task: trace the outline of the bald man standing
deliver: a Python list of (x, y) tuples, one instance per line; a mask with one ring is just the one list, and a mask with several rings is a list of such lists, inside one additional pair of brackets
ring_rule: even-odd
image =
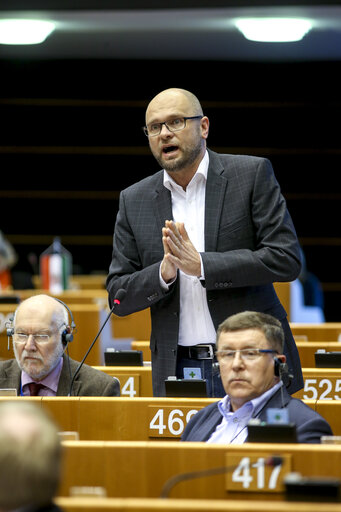
[(204, 114), (199, 101), (190, 91), (173, 88), (161, 92), (152, 99), (147, 108), (144, 130), (152, 153), (162, 170), (122, 191), (114, 232), (112, 260), (107, 281), (107, 288), (111, 305), (119, 288), (126, 289), (126, 297), (117, 311), (117, 315), (126, 315), (150, 307), (152, 324), (150, 344), (152, 358), (153, 396), (163, 396), (165, 392), (165, 379), (174, 375), (181, 379), (193, 374), (206, 380), (209, 396), (223, 397), (225, 393), (215, 366), (215, 342), (217, 326), (228, 316), (246, 310), (267, 312), (281, 321), (286, 336), (284, 352), (294, 377), (287, 389), (292, 393), (302, 388), (303, 380), (298, 352), (284, 311), (272, 284), (277, 281), (292, 281), (298, 277), (300, 270), (300, 250), (295, 230), (270, 162), (266, 159), (242, 155), (217, 154), (206, 147), (209, 130), (209, 119)]
[[(68, 312), (65, 306), (53, 297), (46, 295), (35, 295), (22, 302), (16, 310), (13, 321), (13, 347), (15, 359), (0, 362), (0, 388), (15, 388), (18, 395), (25, 396), (33, 395), (46, 396), (65, 396), (69, 394), (72, 379), (80, 363), (66, 356), (64, 352), (67, 346), (68, 335), (72, 329), (69, 324)], [(120, 396), (120, 385), (117, 379), (84, 364), (78, 374), (72, 387), (71, 395), (86, 396)]]

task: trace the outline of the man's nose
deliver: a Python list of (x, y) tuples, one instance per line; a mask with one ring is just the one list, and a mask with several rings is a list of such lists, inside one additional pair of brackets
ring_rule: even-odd
[(172, 133), (168, 128), (164, 122), (161, 126), (161, 128), (160, 135), (164, 137), (165, 136), (167, 137), (172, 135), (173, 131)]
[(30, 350), (30, 351), (38, 349), (35, 343), (34, 335), (30, 334), (27, 339), (25, 346), (26, 350)]
[(234, 367), (239, 367), (244, 365), (244, 361), (239, 350), (236, 350), (233, 358), (232, 365)]

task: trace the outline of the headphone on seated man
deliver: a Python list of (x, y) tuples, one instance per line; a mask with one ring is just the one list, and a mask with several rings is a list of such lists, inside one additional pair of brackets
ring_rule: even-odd
[(278, 357), (274, 357), (274, 374), (282, 380), (285, 386), (288, 387), (293, 379), (293, 375), (289, 372), (289, 370), (288, 366), (286, 362), (282, 362)]
[[(73, 332), (76, 327), (76, 325), (74, 321), (73, 315), (69, 307), (61, 300), (55, 297), (53, 297), (53, 299), (60, 303), (66, 309), (71, 320), (70, 325), (67, 325), (63, 332), (61, 334), (61, 341), (65, 349), (69, 343), (73, 341)], [(7, 333), (8, 338), (13, 337), (14, 333), (13, 321), (13, 317), (12, 317), (6, 331)]]

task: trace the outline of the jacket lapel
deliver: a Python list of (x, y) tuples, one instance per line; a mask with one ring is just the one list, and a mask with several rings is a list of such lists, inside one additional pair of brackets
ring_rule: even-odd
[(209, 166), (206, 185), (205, 206), (205, 251), (208, 252), (215, 251), (217, 246), (217, 241), (219, 229), (221, 213), (223, 208), (227, 183), (227, 179), (222, 174), (224, 169), (216, 154), (209, 151)]
[[(70, 391), (70, 387), (73, 376), (78, 367), (78, 363), (69, 358), (63, 353), (63, 365), (58, 385), (57, 392), (56, 396), (68, 396)], [(76, 377), (73, 387), (72, 391), (72, 396), (78, 396), (80, 389), (81, 385), (81, 381)]]
[(155, 217), (157, 221), (158, 229), (161, 238), (162, 229), (165, 225), (165, 220), (173, 220), (171, 197), (171, 193), (163, 184), (163, 175), (161, 172), (161, 179), (159, 181), (155, 190), (154, 199), (154, 207)]

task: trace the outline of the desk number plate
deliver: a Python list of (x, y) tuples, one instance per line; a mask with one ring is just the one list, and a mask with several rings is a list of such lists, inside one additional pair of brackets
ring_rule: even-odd
[(184, 407), (178, 408), (170, 406), (158, 407), (160, 406), (148, 406), (149, 422), (149, 437), (164, 437), (168, 438), (181, 437), (185, 427), (192, 416), (198, 412), (198, 408)]
[(139, 397), (140, 395), (139, 383), (140, 377), (138, 374), (122, 374), (117, 377), (120, 381), (121, 385), (121, 396), (126, 397)]
[(268, 453), (264, 454), (260, 453), (251, 455), (247, 455), (246, 451), (238, 453), (228, 454), (226, 457), (227, 467), (234, 466), (235, 468), (226, 474), (226, 488), (228, 491), (249, 492), (258, 492), (275, 493), (284, 491), (283, 479), (286, 474), (291, 471), (291, 454), (279, 455), (282, 460), (281, 464), (275, 465), (269, 465), (268, 462), (271, 458)]

